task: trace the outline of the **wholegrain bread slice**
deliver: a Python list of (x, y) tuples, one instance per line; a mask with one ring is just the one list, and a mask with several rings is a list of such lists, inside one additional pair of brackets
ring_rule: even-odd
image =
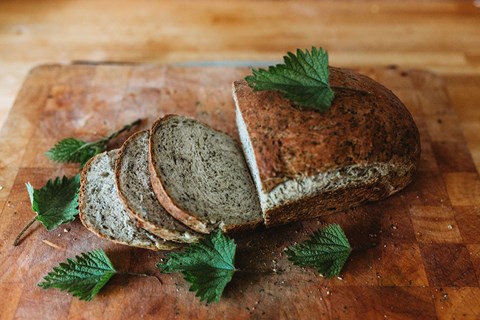
[(236, 105), (237, 125), (245, 154), (257, 188), (266, 225), (273, 226), (316, 217), (356, 206), (367, 201), (380, 200), (400, 190), (412, 181), (420, 155), (419, 133), (411, 115), (401, 101), (389, 90), (370, 78), (346, 69), (330, 68), (330, 84), (336, 88), (332, 107), (324, 113), (297, 107), (278, 93), (269, 91), (254, 92), (244, 80), (233, 83), (233, 95)]
[(84, 167), (81, 174), (81, 183), (79, 199), (79, 215), (81, 220), (85, 227), (98, 236), (120, 244), (149, 249), (154, 250), (169, 250), (177, 248), (178, 244), (164, 240), (138, 227), (128, 214), (125, 206), (119, 197), (115, 182), (115, 173), (114, 168), (118, 153), (118, 150), (111, 151), (102, 153), (92, 158)]
[(162, 238), (173, 241), (185, 243), (191, 243), (200, 240), (200, 235), (187, 227), (172, 217), (161, 205), (158, 201), (153, 190), (150, 180), (150, 176), (148, 168), (149, 148), (149, 131), (141, 131), (134, 134), (126, 140), (121, 148), (116, 164), (115, 175), (115, 179), (119, 194), (130, 216), (136, 221), (137, 225)]
[(233, 138), (193, 119), (175, 115), (167, 115), (156, 122), (151, 129), (150, 142), (150, 159), (149, 166), (152, 185), (159, 201), (170, 214), (191, 228), (202, 233), (207, 233), (217, 228), (227, 232), (233, 232), (251, 229), (263, 222), (262, 214), (257, 193), (241, 150)]

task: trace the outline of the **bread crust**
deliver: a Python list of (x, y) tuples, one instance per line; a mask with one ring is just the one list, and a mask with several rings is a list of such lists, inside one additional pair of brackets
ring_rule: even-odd
[[(121, 163), (125, 154), (127, 144), (129, 143), (137, 137), (147, 132), (149, 133), (149, 130), (142, 130), (131, 135), (124, 143), (120, 149), (118, 157), (115, 166), (115, 181), (120, 199), (121, 199), (125, 206), (129, 215), (135, 222), (137, 226), (148, 231), (153, 234), (163, 239), (182, 243), (186, 243), (184, 234), (182, 232), (159, 226), (144, 219), (129, 205), (129, 203), (124, 194), (123, 189), (120, 183)], [(196, 242), (201, 238), (195, 235), (193, 230), (191, 233), (191, 242)]]
[[(150, 134), (149, 151), (149, 168), (151, 181), (154, 192), (162, 206), (175, 218), (192, 229), (200, 233), (207, 234), (213, 231), (214, 227), (198, 218), (181, 208), (169, 194), (163, 186), (161, 178), (156, 168), (158, 167), (154, 156), (155, 150), (154, 134), (158, 127), (171, 118), (176, 117), (176, 115), (170, 114), (157, 120), (152, 126)], [(260, 219), (257, 221), (253, 221), (243, 224), (222, 226), (220, 227), (223, 232), (230, 233), (239, 233), (251, 230), (264, 222)]]
[(99, 237), (113, 242), (118, 244), (131, 246), (146, 249), (157, 251), (164, 250), (168, 250), (179, 249), (180, 245), (173, 243), (166, 243), (162, 244), (158, 243), (155, 245), (150, 246), (146, 245), (132, 245), (116, 239), (101, 233), (87, 222), (84, 216), (84, 208), (86, 207), (85, 196), (86, 187), (87, 173), (90, 169), (92, 162), (98, 157), (106, 155), (107, 151), (106, 151), (93, 157), (86, 163), (81, 172), (79, 197), (78, 201), (79, 205), (79, 217), (82, 223), (89, 231), (93, 233)]
[(265, 215), (265, 223), (267, 227), (271, 227), (285, 224), (296, 221), (306, 220), (346, 210), (350, 208), (358, 206), (367, 202), (382, 200), (397, 191), (402, 189), (412, 181), (415, 170), (415, 166), (410, 166), (405, 175), (398, 176), (395, 172), (391, 172), (387, 175), (375, 181), (369, 181), (359, 184), (352, 184), (339, 188), (323, 191), (314, 195), (308, 196), (296, 201), (286, 202), (267, 211)]
[[(325, 193), (321, 192), (309, 198), (284, 204), (264, 211), (267, 226), (282, 224), (302, 219), (311, 218), (352, 207), (368, 201), (381, 199), (405, 187), (412, 179), (420, 157), (420, 142), (418, 130), (411, 115), (400, 100), (388, 89), (368, 77), (346, 69), (330, 67), (330, 83), (332, 87), (337, 87), (331, 108), (324, 113), (296, 106), (276, 92), (266, 91), (254, 92), (245, 81), (234, 82), (234, 94), (249, 135), (260, 177), (262, 191), (266, 196), (274, 189), (286, 181), (319, 175), (350, 166), (366, 166), (376, 163), (392, 163), (395, 173), (387, 175), (378, 182), (381, 186), (396, 185), (387, 192), (384, 187), (379, 187), (373, 191), (368, 189), (373, 187), (368, 184), (347, 187), (343, 190)], [(323, 206), (335, 198), (339, 204), (335, 206), (336, 210), (329, 210)], [(353, 192), (357, 196), (350, 200), (349, 192)]]

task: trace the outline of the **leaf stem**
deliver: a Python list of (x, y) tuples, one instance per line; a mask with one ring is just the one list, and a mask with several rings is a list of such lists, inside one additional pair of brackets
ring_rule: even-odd
[(352, 251), (362, 251), (370, 249), (376, 247), (378, 244), (374, 242), (370, 243), (368, 243), (363, 245), (357, 246), (352, 248)]
[(368, 94), (368, 95), (372, 94), (371, 92), (359, 89), (349, 87), (339, 86), (331, 86), (332, 89), (339, 90), (343, 90), (352, 91), (364, 94)]
[(21, 237), (24, 233), (37, 219), (36, 215), (27, 225), (23, 228), (15, 239), (13, 243), (13, 246), (17, 246)]
[(164, 284), (163, 283), (159, 277), (153, 274), (142, 273), (128, 272), (124, 271), (126, 272), (118, 272), (118, 274), (130, 275), (131, 276), (149, 277), (153, 277), (157, 279), (160, 283), (160, 284)]
[(250, 274), (250, 273), (257, 274), (274, 274), (279, 273), (272, 270), (263, 270), (257, 269), (259, 270), (253, 269), (237, 269), (237, 267), (234, 271), (239, 273)]
[(79, 152), (81, 150), (95, 146), (99, 148), (100, 148), (100, 152), (104, 151), (108, 142), (113, 139), (120, 135), (122, 133), (126, 131), (128, 131), (135, 126), (141, 123), (141, 119), (138, 119), (133, 122), (124, 126), (124, 127), (119, 130), (114, 132), (108, 136), (98, 140), (86, 143), (75, 152)]
[(124, 127), (119, 130), (114, 132), (107, 137), (100, 140), (101, 142), (106, 143), (120, 135), (122, 133), (126, 131), (128, 131), (135, 126), (141, 123), (141, 119), (138, 119), (133, 122), (124, 126)]

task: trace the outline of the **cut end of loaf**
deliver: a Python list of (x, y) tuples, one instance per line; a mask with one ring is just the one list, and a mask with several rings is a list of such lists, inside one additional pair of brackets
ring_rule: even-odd
[(236, 122), (245, 158), (251, 174), (254, 181), (256, 190), (259, 197), (260, 205), (262, 210), (264, 221), (265, 219), (265, 213), (268, 209), (267, 202), (267, 196), (263, 190), (261, 179), (258, 167), (256, 162), (256, 158), (247, 128), (241, 112), (239, 108), (239, 105), (236, 93), (235, 84), (232, 85), (233, 93), (233, 98), (235, 103), (236, 109)]

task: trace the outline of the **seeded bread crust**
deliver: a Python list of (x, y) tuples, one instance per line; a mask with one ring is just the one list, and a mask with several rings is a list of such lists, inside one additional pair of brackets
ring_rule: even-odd
[[(115, 169), (115, 180), (119, 195), (125, 206), (131, 218), (134, 219), (138, 226), (164, 239), (182, 243), (191, 243), (196, 242), (200, 239), (200, 235), (187, 227), (175, 219), (161, 206), (156, 197), (152, 188), (149, 177), (143, 177), (149, 174), (148, 168), (149, 148), (149, 131), (145, 130), (134, 134), (126, 140), (120, 150)], [(132, 185), (137, 188), (134, 191)]]
[[(170, 121), (180, 117), (176, 115), (167, 115), (155, 122), (151, 130), (150, 139), (150, 156), (149, 167), (152, 186), (159, 201), (166, 210), (174, 217), (195, 231), (206, 234), (219, 227), (223, 231), (229, 233), (239, 233), (254, 229), (259, 225), (263, 223), (260, 207), (258, 203), (258, 218), (236, 224), (222, 224), (215, 225), (191, 212), (187, 211), (182, 204), (178, 203), (169, 193), (164, 186), (164, 182), (160, 173), (160, 167), (156, 155), (156, 149), (155, 132), (160, 129), (162, 125), (166, 124)], [(208, 129), (219, 135), (226, 135), (223, 133), (215, 130), (208, 127)], [(255, 200), (258, 202), (256, 193), (253, 189)], [(238, 152), (241, 156), (241, 151), (239, 148)], [(203, 126), (207, 127), (206, 125), (200, 124)], [(196, 120), (190, 119), (191, 120), (196, 122)], [(250, 176), (247, 169), (247, 174)], [(180, 118), (188, 119), (184, 117)]]
[[(81, 175), (81, 181), (79, 197), (79, 216), (82, 223), (87, 229), (101, 238), (106, 239), (119, 244), (154, 250), (170, 250), (179, 248), (179, 244), (163, 240), (153, 235), (142, 229), (138, 228), (128, 215), (117, 193), (114, 178), (114, 163), (118, 154), (118, 150), (111, 151), (102, 153), (89, 160), (82, 170)], [(105, 216), (115, 211), (116, 218), (125, 230), (130, 230), (134, 236), (129, 240), (125, 240), (126, 236), (119, 231), (111, 229), (106, 226), (105, 230), (101, 230), (102, 221), (96, 221), (99, 216), (103, 221), (110, 217)], [(96, 196), (88, 193), (89, 183), (100, 183), (101, 181), (102, 186), (111, 188), (112, 197), (108, 196), (94, 197)], [(90, 176), (90, 172), (102, 161), (105, 156), (111, 165), (106, 169), (110, 172), (104, 172), (105, 176), (100, 178), (96, 176)], [(94, 207), (92, 206), (99, 206), (101, 209)], [(116, 206), (118, 210), (113, 210)]]
[(244, 80), (233, 83), (233, 94), (237, 110), (237, 122), (244, 151), (259, 192), (266, 225), (272, 226), (315, 217), (356, 206), (367, 201), (380, 200), (402, 189), (412, 181), (420, 156), (420, 143), (418, 130), (411, 115), (400, 100), (389, 90), (368, 77), (349, 70), (330, 67), (330, 86), (343, 88), (336, 89), (332, 107), (324, 113), (297, 107), (278, 93), (269, 91), (254, 92)]

